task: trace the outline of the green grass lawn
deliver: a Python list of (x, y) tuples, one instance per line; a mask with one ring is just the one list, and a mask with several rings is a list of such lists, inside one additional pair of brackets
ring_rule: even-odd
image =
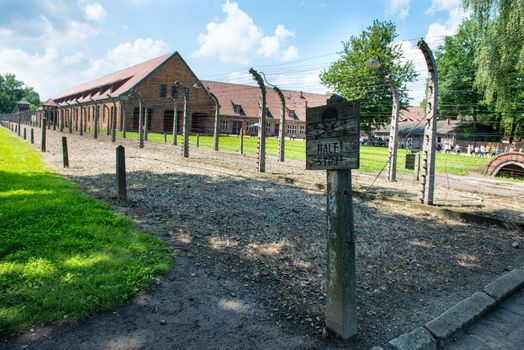
[(86, 316), (98, 310), (109, 309), (122, 303), (133, 294), (146, 287), (160, 274), (169, 270), (172, 263), (171, 252), (160, 240), (140, 231), (127, 219), (108, 209), (108, 204), (93, 199), (82, 192), (72, 183), (48, 172), (38, 154), (27, 144), (0, 127), (0, 337), (21, 331), (32, 325), (54, 322), (70, 322)]
[[(471, 171), (481, 171), (490, 159), (451, 154), (439, 153), (436, 156), (436, 172), (460, 175), (466, 175)], [(360, 146), (360, 167), (359, 171), (363, 172), (376, 173), (383, 169), (387, 160), (387, 147)], [(285, 158), (289, 160), (305, 161), (305, 142), (298, 140), (292, 141), (286, 140)], [(219, 149), (224, 151), (239, 152), (240, 148), (238, 136), (220, 136), (219, 143)], [(247, 154), (256, 154), (257, 150), (257, 137), (244, 137), (244, 152)], [(269, 156), (277, 157), (278, 147), (278, 142), (276, 138), (267, 138), (266, 145), (266, 151)], [(414, 171), (404, 169), (405, 163), (406, 149), (399, 149), (397, 159), (398, 163), (397, 168), (400, 173), (410, 173)], [(200, 136), (199, 143), (201, 147), (212, 148), (213, 140), (213, 136)], [(148, 133), (148, 140), (154, 142), (164, 142), (164, 135), (156, 133)], [(196, 147), (196, 136), (192, 135), (190, 138), (190, 147)], [(127, 132), (126, 136), (130, 138), (138, 138), (138, 133), (134, 132)], [(167, 142), (172, 143), (172, 135), (167, 135)], [(179, 135), (177, 141), (181, 144), (181, 136)], [(121, 137), (120, 131), (117, 137)]]

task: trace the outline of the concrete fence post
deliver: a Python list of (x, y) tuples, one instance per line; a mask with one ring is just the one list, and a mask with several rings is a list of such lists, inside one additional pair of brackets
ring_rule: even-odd
[(149, 108), (145, 107), (145, 111), (144, 126), (144, 140), (147, 141), (148, 139), (148, 132), (149, 116), (148, 109)]
[(189, 88), (185, 87), (183, 89), (183, 98), (184, 96), (183, 103), (183, 138), (182, 143), (183, 157), (188, 158), (189, 156), (189, 131), (190, 127), (189, 122), (188, 110)]
[(41, 150), (42, 152), (46, 152), (46, 130), (47, 122), (46, 118), (43, 118), (42, 123), (42, 127), (41, 144)]
[(258, 85), (260, 89), (260, 106), (258, 126), (258, 145), (257, 149), (258, 153), (258, 172), (265, 172), (266, 157), (265, 153), (266, 145), (266, 112), (267, 114), (266, 105), (266, 90), (263, 79), (257, 71), (252, 68), (248, 72), (253, 75), (253, 79), (256, 80)]
[(197, 134), (196, 137), (196, 147), (199, 148), (199, 134)]
[(63, 109), (59, 111), (60, 115), (60, 132), (63, 132), (64, 128), (65, 120), (64, 114), (65, 112)]
[(420, 153), (416, 153), (415, 155), (414, 166), (414, 177), (415, 181), (419, 181), (420, 167)]
[(63, 167), (68, 169), (69, 165), (68, 149), (67, 144), (67, 139), (64, 135), (62, 138), (62, 142), (63, 160)]
[(118, 199), (123, 200), (127, 200), (126, 178), (125, 155), (125, 149), (122, 145), (118, 145), (116, 149), (116, 190)]
[(27, 140), (27, 131), (25, 127), (23, 130), (23, 136), (24, 140)]
[(242, 127), (240, 130), (240, 154), (244, 155), (244, 130)]
[(30, 130), (30, 143), (33, 144), (34, 144), (34, 130), (32, 127)]

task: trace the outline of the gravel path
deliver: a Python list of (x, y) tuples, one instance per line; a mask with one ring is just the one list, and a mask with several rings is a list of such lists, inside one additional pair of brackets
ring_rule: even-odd
[[(77, 324), (40, 327), (0, 344), (0, 348), (68, 349), (72, 347), (84, 348), (139, 349), (167, 348), (266, 349), (341, 348), (346, 346), (333, 337), (322, 338), (324, 301), (325, 195), (322, 190), (325, 180), (323, 172), (305, 172), (294, 161), (283, 165), (269, 159), (266, 174), (255, 173), (256, 158), (191, 148), (189, 160), (181, 158), (179, 147), (148, 142), (145, 149), (137, 149), (136, 140), (118, 141), (126, 147), (129, 202), (117, 202), (114, 196), (114, 177), (115, 147), (105, 135), (98, 140), (68, 134), (71, 168), (61, 168), (60, 133), (51, 131), (45, 161), (59, 173), (71, 179), (93, 196), (109, 202), (114, 209), (131, 218), (145, 229), (176, 248), (177, 259), (174, 268), (155, 289), (137, 297), (128, 304), (113, 312), (99, 314)], [(382, 343), (429, 320), (510, 268), (524, 264), (524, 250), (511, 248), (512, 242), (523, 238), (522, 233), (439, 218), (425, 211), (380, 201), (362, 201), (355, 199), (358, 260), (357, 271), (359, 334), (352, 342), (353, 348), (364, 349)], [(398, 195), (415, 192), (403, 182), (390, 186), (379, 179), (376, 187)], [(371, 176), (355, 174), (356, 188), (365, 188), (370, 182)], [(462, 193), (475, 199), (476, 193)]]

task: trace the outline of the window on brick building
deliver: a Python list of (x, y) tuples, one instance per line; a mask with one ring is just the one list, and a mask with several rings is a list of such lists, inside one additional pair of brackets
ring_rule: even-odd
[(270, 133), (271, 131), (271, 123), (266, 123), (266, 133)]
[(305, 125), (300, 125), (300, 134), (304, 134), (305, 132)]
[(222, 130), (227, 130), (228, 124), (228, 120), (219, 120), (219, 129)]
[(295, 134), (296, 132), (296, 125), (288, 125), (288, 133), (291, 134)]
[(162, 84), (161, 86), (160, 84), (160, 97), (166, 97), (167, 91), (167, 86), (166, 84)]
[(234, 105), (234, 112), (238, 114), (242, 114), (243, 111), (241, 105), (235, 104)]

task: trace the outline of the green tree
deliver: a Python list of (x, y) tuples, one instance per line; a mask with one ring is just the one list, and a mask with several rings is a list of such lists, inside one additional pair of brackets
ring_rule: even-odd
[(524, 0), (463, 0), (464, 7), (472, 11), (474, 17), (478, 22), (481, 28), (481, 40), (475, 61), (478, 67), (476, 73), (476, 84), (483, 92), (486, 102), (495, 106), (496, 111), (502, 115), (500, 122), (511, 143), (516, 135), (524, 133)]
[[(397, 37), (395, 23), (388, 21), (383, 22), (376, 20), (358, 36), (352, 36), (347, 42), (343, 42), (343, 51), (339, 53), (341, 57), (331, 64), (329, 68), (320, 75), (322, 83), (340, 95), (350, 100), (361, 100), (361, 129), (367, 132), (389, 121), (391, 116), (392, 100), (391, 90), (385, 78), (389, 73), (399, 89), (401, 108), (407, 107), (409, 101), (406, 84), (417, 79), (413, 63), (409, 61), (402, 63), (403, 57), (403, 52), (399, 44), (395, 44), (393, 40)], [(371, 58), (377, 59), (381, 65), (378, 69), (367, 68), (365, 62)]]
[(477, 67), (474, 57), (476, 56), (480, 43), (480, 33), (476, 21), (472, 20), (466, 20), (460, 26), (457, 33), (453, 36), (448, 36), (444, 38), (444, 43), (435, 53), (435, 57), (438, 69), (439, 87), (439, 103), (438, 108), (440, 116), (449, 117), (457, 117), (459, 114), (472, 116), (477, 120), (479, 110), (478, 106), (483, 98), (482, 94), (475, 85), (475, 78)]
[(30, 102), (32, 108), (36, 108), (40, 103), (39, 95), (32, 87), (24, 86), (23, 82), (16, 79), (15, 74), (8, 73), (4, 75), (0, 75), (0, 113), (10, 113), (16, 111), (18, 102), (23, 98)]

